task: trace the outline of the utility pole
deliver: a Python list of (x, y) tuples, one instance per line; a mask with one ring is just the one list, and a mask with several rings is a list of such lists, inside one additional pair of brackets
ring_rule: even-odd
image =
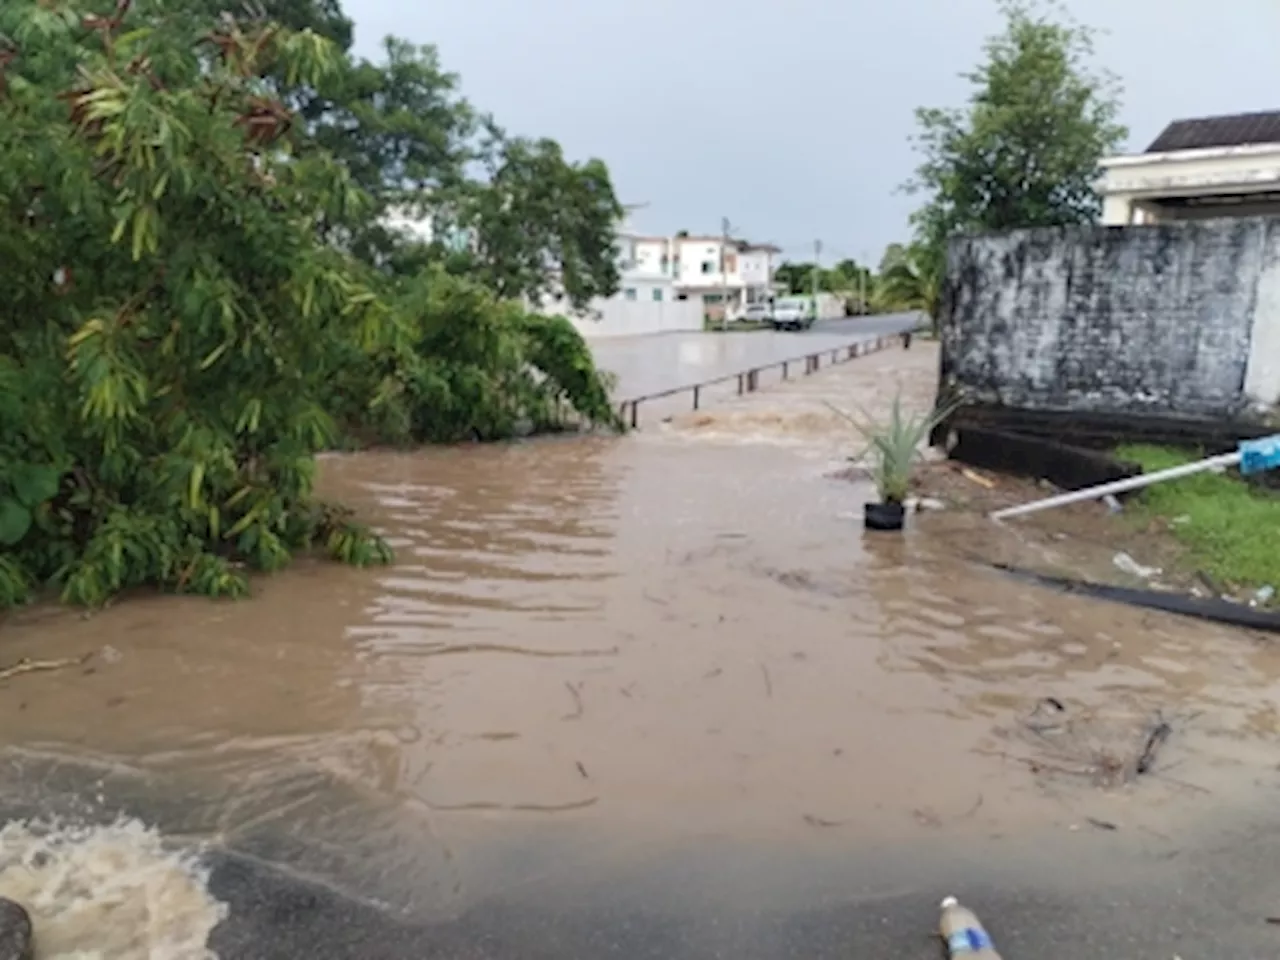
[(818, 316), (818, 301), (819, 287), (820, 259), (823, 245), (821, 239), (814, 241), (814, 268), (812, 272), (812, 302), (813, 318), (816, 323)]
[(728, 286), (726, 265), (727, 251), (731, 229), (731, 223), (727, 217), (722, 217), (722, 239), (719, 260), (720, 284), (720, 301), (722, 309), (722, 330), (727, 330), (728, 318)]

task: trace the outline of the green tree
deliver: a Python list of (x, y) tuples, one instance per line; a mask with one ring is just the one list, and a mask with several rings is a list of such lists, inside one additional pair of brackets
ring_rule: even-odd
[(50, 4), (41, 0), (8, 0), (0, 9), (4, 72), (0, 92), (0, 235), (9, 293), (0, 307), (0, 603), (17, 603), (39, 584), (54, 583), (68, 601), (96, 605), (126, 587), (144, 584), (229, 596), (246, 590), (245, 569), (276, 570), (295, 550), (317, 541), (342, 560), (363, 564), (387, 559), (386, 547), (312, 496), (313, 453), (331, 441), (332, 424), (318, 397), (335, 360), (329, 347), (355, 329), (375, 341), (381, 326), (374, 296), (350, 281), (341, 252), (320, 243), (314, 225), (328, 211), (358, 206), (362, 198), (327, 156), (289, 157), (285, 135), (291, 119), (262, 80), (276, 68), (316, 81), (334, 64), (334, 48), (316, 35), (224, 21), (215, 31), (161, 2)]
[(942, 274), (939, 260), (926, 244), (918, 242), (906, 246), (892, 243), (886, 250), (874, 288), (872, 302), (877, 310), (887, 312), (917, 310), (926, 314), (936, 326), (942, 286)]
[(1094, 222), (1100, 203), (1094, 187), (1101, 157), (1116, 150), (1128, 133), (1118, 122), (1120, 86), (1112, 75), (1092, 69), (1094, 31), (1067, 18), (1052, 4), (1025, 0), (998, 0), (1006, 22), (1004, 32), (987, 40), (984, 61), (966, 77), (973, 89), (965, 107), (952, 109), (922, 108), (916, 112), (920, 129), (917, 144), (925, 158), (909, 188), (924, 194), (925, 204), (915, 217), (918, 236), (940, 268), (944, 241), (953, 233)]
[(457, 210), (469, 186), (467, 166), (481, 158), (482, 119), (458, 91), (458, 78), (442, 68), (436, 50), (391, 37), (384, 40), (382, 62), (346, 59), (314, 89), (295, 90), (294, 96), (305, 122), (300, 149), (318, 148), (328, 152), (347, 168), (353, 181), (371, 198), (370, 204), (324, 224), (326, 235), (341, 238), (349, 251), (372, 266), (408, 273), (421, 264), (404, 250), (418, 245), (420, 239), (397, 230), (387, 219), (392, 214), (428, 222), (446, 219)]
[(624, 212), (615, 194), (606, 165), (596, 158), (577, 165), (566, 160), (559, 144), (551, 140), (502, 139), (497, 149), (487, 182), (473, 190), (460, 221), (473, 239), (474, 266), (481, 281), (503, 298), (527, 298), (536, 303), (546, 294), (563, 294), (575, 307), (582, 308), (594, 297), (610, 297), (617, 289), (619, 280), (616, 251), (617, 227)]

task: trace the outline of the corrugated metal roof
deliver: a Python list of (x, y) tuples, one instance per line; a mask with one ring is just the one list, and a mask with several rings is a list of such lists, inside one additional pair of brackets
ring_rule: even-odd
[(1280, 110), (1224, 116), (1177, 120), (1168, 125), (1144, 152), (1153, 153), (1192, 149), (1280, 143)]

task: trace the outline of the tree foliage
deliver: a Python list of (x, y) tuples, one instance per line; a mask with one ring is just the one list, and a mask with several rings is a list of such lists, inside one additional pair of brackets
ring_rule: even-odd
[[(341, 510), (313, 498), (314, 456), (348, 429), (404, 440), (490, 438), (553, 424), (567, 406), (596, 422), (617, 423), (582, 340), (566, 321), (532, 317), (468, 277), (450, 276), (439, 266), (399, 275), (352, 249), (357, 226), (372, 224), (392, 187), (435, 185), (396, 142), (398, 115), (376, 96), (341, 86), (362, 71), (317, 32), (284, 28), (260, 18), (213, 20), (167, 0), (8, 0), (0, 6), (0, 250), (10, 283), (0, 314), (0, 607), (20, 602), (43, 584), (54, 584), (66, 601), (94, 605), (135, 584), (233, 597), (247, 590), (247, 572), (282, 568), (296, 550), (316, 545), (349, 564), (385, 562), (389, 550)], [(341, 91), (358, 127), (349, 141), (325, 143), (320, 124), (288, 109), (326, 91)], [(297, 20), (334, 8), (296, 2)], [(447, 145), (422, 165), (451, 157)], [(436, 142), (455, 136), (447, 122)], [(431, 138), (423, 128), (413, 150)]]
[(888, 311), (919, 311), (925, 313), (936, 325), (942, 284), (941, 263), (925, 243), (916, 242), (908, 245), (892, 244), (886, 249), (874, 287), (872, 302), (877, 309)]
[(615, 196), (605, 164), (595, 159), (580, 165), (567, 163), (559, 144), (551, 140), (504, 139), (498, 146), (487, 185), (475, 193), (462, 223), (473, 232), (475, 263), (486, 284), (502, 296), (527, 298), (537, 302), (549, 294), (564, 295), (576, 307), (584, 307), (595, 297), (608, 297), (617, 291), (619, 280), (616, 252), (616, 226), (625, 212)]
[(1054, 6), (1029, 0), (998, 0), (1006, 22), (1004, 32), (987, 40), (984, 59), (966, 78), (973, 88), (966, 106), (953, 109), (923, 108), (916, 112), (920, 130), (917, 145), (925, 157), (910, 188), (924, 194), (925, 204), (915, 217), (919, 239), (939, 258), (945, 238), (955, 233), (1093, 222), (1100, 202), (1094, 187), (1101, 158), (1117, 148), (1128, 133), (1119, 123), (1119, 87), (1112, 75), (1092, 69), (1093, 31), (1058, 14)]

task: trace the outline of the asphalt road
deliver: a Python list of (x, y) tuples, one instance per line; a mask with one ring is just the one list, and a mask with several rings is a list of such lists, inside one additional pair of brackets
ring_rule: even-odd
[(806, 856), (692, 848), (648, 862), (636, 872), (575, 877), (571, 871), (525, 896), (490, 899), (449, 920), (429, 925), (401, 925), (372, 910), (275, 874), (250, 861), (223, 859), (214, 875), (215, 893), (231, 903), (230, 919), (215, 933), (213, 944), (224, 960), (309, 957), (318, 960), (595, 960), (609, 957), (624, 960), (848, 960), (937, 960), (940, 948), (932, 935), (940, 897), (954, 892), (981, 912), (1006, 960), (1239, 960), (1280, 955), (1280, 930), (1265, 918), (1280, 911), (1275, 865), (1280, 846), (1274, 824), (1260, 823), (1196, 840), (1149, 844), (1144, 838), (1096, 831), (930, 846), (921, 843), (841, 853), (841, 864), (832, 867), (832, 853), (810, 853), (809, 868), (821, 881), (806, 875)]
[(591, 340), (591, 348), (598, 365), (618, 376), (617, 399), (622, 400), (694, 384), (810, 354), (846, 346), (854, 342), (913, 329), (922, 323), (918, 312), (820, 321), (807, 331), (790, 332), (764, 331), (715, 333), (703, 332), (661, 334), (650, 336)]

